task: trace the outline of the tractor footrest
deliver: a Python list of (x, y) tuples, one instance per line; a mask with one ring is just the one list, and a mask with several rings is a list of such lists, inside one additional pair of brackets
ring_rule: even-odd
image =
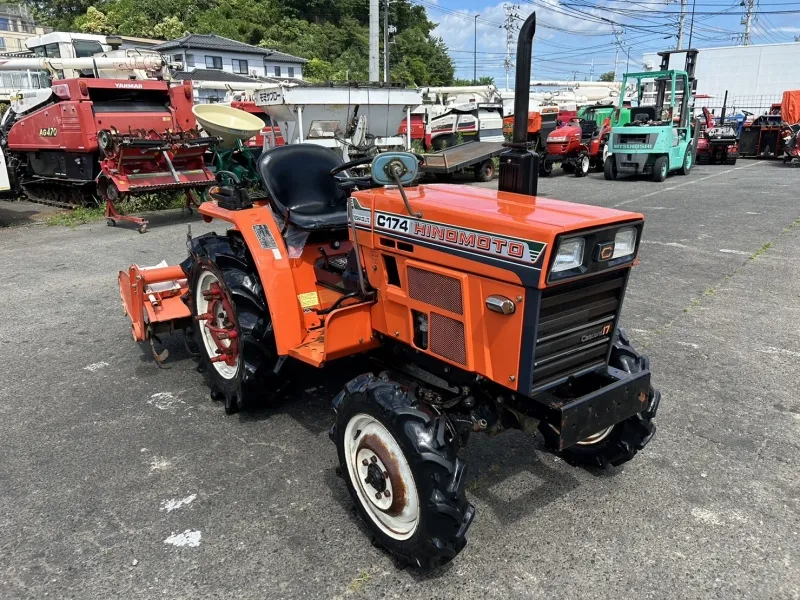
[(633, 374), (609, 367), (605, 370), (587, 374), (573, 381), (572, 389), (578, 389), (582, 394), (578, 397), (563, 398), (556, 395), (557, 390), (536, 395), (536, 399), (548, 406), (551, 412), (551, 418), (547, 421), (554, 424), (560, 431), (559, 449), (564, 449), (594, 434), (648, 409), (650, 382), (650, 370)]

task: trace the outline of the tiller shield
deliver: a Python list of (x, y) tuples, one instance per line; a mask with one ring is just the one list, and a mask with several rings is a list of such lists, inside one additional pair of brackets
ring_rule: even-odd
[(195, 192), (214, 184), (214, 175), (204, 163), (204, 154), (219, 142), (219, 138), (202, 136), (195, 129), (182, 132), (169, 131), (160, 133), (154, 130), (133, 130), (124, 134), (112, 129), (98, 132), (98, 144), (104, 156), (97, 182), (99, 192), (106, 203), (106, 215), (109, 225), (114, 225), (118, 219), (137, 223), (142, 234), (146, 229), (147, 221), (139, 217), (121, 215), (114, 206), (131, 195), (165, 191), (186, 190), (186, 208), (191, 212), (192, 205), (198, 206)]
[(159, 366), (168, 358), (168, 350), (158, 351), (155, 344), (161, 344), (159, 333), (173, 333), (177, 329), (183, 329), (185, 334), (192, 326), (191, 312), (183, 298), (188, 292), (188, 282), (181, 266), (167, 266), (163, 263), (153, 267), (141, 267), (133, 264), (127, 271), (119, 271), (118, 281), (125, 314), (132, 320), (131, 331), (134, 340), (138, 342), (149, 342), (156, 362)]

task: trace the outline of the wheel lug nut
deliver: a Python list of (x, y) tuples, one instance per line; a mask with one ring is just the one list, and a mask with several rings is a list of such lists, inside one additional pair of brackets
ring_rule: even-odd
[(377, 457), (373, 455), (370, 459), (370, 460), (372, 463), (376, 463), (377, 461)]
[(362, 465), (367, 466), (368, 466), (369, 463), (367, 459), (363, 459), (362, 461)]
[(381, 498), (381, 493), (379, 492), (377, 493), (376, 494), (376, 500), (380, 500)]
[(385, 489), (383, 493), (384, 497), (389, 498), (390, 496), (390, 491)]

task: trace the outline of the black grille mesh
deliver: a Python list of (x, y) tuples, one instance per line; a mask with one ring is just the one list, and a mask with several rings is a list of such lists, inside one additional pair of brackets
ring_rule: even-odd
[(459, 315), (463, 314), (463, 304), (461, 284), (459, 279), (450, 277), (412, 266), (408, 266), (407, 270), (408, 286), (408, 292), (411, 298)]
[(604, 363), (613, 335), (614, 323), (620, 306), (625, 284), (625, 271), (618, 271), (547, 289), (542, 293), (533, 368), (533, 387), (538, 387), (600, 363)]
[(461, 365), (466, 365), (466, 351), (464, 322), (433, 312), (430, 315), (430, 351)]

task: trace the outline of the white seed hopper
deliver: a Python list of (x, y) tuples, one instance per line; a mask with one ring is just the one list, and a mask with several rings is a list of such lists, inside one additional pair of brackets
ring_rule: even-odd
[(238, 140), (247, 140), (259, 133), (264, 125), (260, 118), (241, 110), (228, 106), (216, 104), (199, 104), (193, 106), (192, 111), (197, 121), (209, 135), (222, 138), (220, 149), (231, 149), (235, 147)]
[[(349, 144), (356, 146), (373, 143), (380, 148), (397, 147), (410, 148), (410, 138), (398, 134), (400, 123), (409, 115), (410, 111), (422, 102), (422, 94), (420, 90), (373, 86), (305, 86), (287, 87), (267, 88), (253, 93), (253, 99), (277, 124), (286, 143), (314, 143), (346, 151)], [(367, 136), (360, 135), (360, 129), (365, 127)]]

